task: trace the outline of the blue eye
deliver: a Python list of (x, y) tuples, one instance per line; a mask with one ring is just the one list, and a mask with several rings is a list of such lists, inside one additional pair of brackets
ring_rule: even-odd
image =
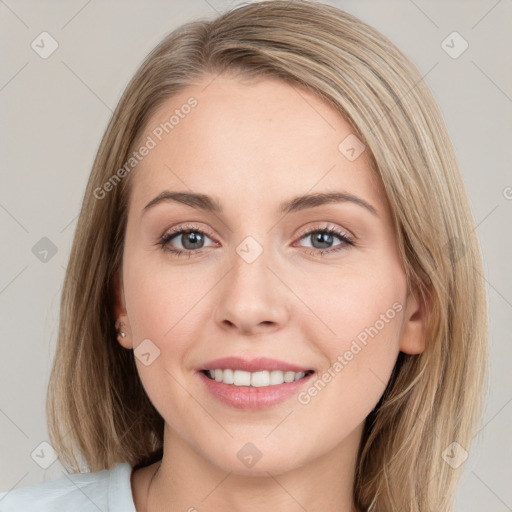
[[(188, 255), (188, 257), (197, 256), (203, 253), (205, 237), (210, 238), (206, 232), (194, 226), (183, 226), (164, 234), (158, 242), (162, 249), (176, 256), (181, 256)], [(334, 227), (326, 226), (323, 228), (317, 228), (304, 233), (300, 238), (300, 240), (310, 237), (314, 245), (310, 246), (314, 250), (305, 251), (310, 254), (322, 256), (327, 253), (333, 253), (354, 245), (353, 241), (348, 235)], [(176, 248), (171, 243), (173, 239), (179, 240), (183, 248)], [(338, 238), (342, 242), (333, 247), (325, 247), (332, 244), (334, 238)], [(315, 246), (320, 244), (320, 248)]]
[[(161, 245), (162, 249), (178, 256), (188, 254), (188, 256), (196, 255), (200, 254), (203, 247), (205, 236), (209, 238), (205, 232), (193, 226), (182, 226), (175, 230), (163, 235), (158, 245)], [(171, 241), (175, 238), (179, 240), (183, 248), (182, 249), (171, 246)]]
[[(345, 249), (347, 245), (352, 246), (354, 245), (353, 240), (344, 233), (336, 228), (327, 226), (323, 228), (319, 228), (309, 231), (302, 236), (300, 240), (310, 237), (314, 244), (320, 245), (320, 247), (311, 246), (316, 250), (307, 252), (314, 255), (319, 253), (320, 257), (326, 253), (333, 253)], [(334, 247), (325, 247), (325, 244), (329, 245), (333, 243), (333, 238), (338, 238), (342, 242)]]

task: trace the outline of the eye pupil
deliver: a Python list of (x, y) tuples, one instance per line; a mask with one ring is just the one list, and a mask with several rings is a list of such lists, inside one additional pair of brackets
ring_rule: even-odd
[[(312, 236), (314, 241), (313, 246), (316, 248), (323, 248), (321, 249), (329, 248), (330, 244), (332, 244), (332, 235), (328, 233), (323, 232), (319, 232)], [(327, 244), (324, 246), (320, 247), (316, 247), (315, 244), (317, 242), (321, 244)]]
[[(195, 246), (195, 244), (199, 244), (204, 241), (203, 240), (203, 236), (200, 234), (196, 232), (190, 232), (182, 234), (182, 238), (183, 242), (183, 246), (187, 249), (193, 250), (199, 248)], [(193, 246), (188, 246), (189, 242)]]

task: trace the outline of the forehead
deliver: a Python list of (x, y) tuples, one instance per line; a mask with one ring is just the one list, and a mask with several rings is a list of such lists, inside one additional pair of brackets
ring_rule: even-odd
[(150, 119), (140, 140), (141, 144), (150, 140), (152, 148), (135, 168), (132, 185), (131, 202), (140, 209), (163, 190), (187, 190), (220, 197), (223, 204), (259, 208), (269, 203), (309, 192), (348, 191), (362, 195), (383, 208), (381, 187), (372, 170), (368, 154), (364, 150), (356, 160), (349, 159), (339, 146), (348, 137), (356, 137), (349, 123), (337, 112), (317, 96), (305, 90), (274, 79), (263, 78), (248, 82), (224, 76), (209, 75), (167, 100)]

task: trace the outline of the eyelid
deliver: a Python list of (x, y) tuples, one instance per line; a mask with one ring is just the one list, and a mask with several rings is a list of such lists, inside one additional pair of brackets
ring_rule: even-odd
[(339, 226), (329, 222), (325, 222), (315, 227), (307, 227), (301, 230), (298, 236), (299, 239), (304, 237), (304, 236), (312, 234), (312, 233), (327, 230), (334, 230), (338, 231), (343, 234), (347, 238), (352, 241), (356, 239), (356, 236), (349, 231), (345, 228)]
[(182, 224), (166, 229), (160, 238), (166, 238), (172, 235), (179, 233), (183, 231), (197, 231), (202, 232), (210, 237), (210, 238), (215, 239), (215, 237), (210, 229), (199, 224), (195, 225), (186, 223), (188, 224)]

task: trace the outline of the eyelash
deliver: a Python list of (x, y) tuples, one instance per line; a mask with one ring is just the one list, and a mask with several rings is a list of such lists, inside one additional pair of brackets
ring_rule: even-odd
[[(188, 225), (179, 227), (163, 235), (157, 243), (163, 250), (169, 252), (178, 257), (188, 255), (188, 258), (198, 256), (204, 251), (202, 249), (192, 250), (185, 250), (173, 248), (168, 245), (171, 240), (179, 235), (192, 232), (207, 236), (212, 238), (208, 233), (193, 226)], [(340, 239), (342, 243), (330, 249), (321, 249), (309, 248), (308, 254), (323, 256), (325, 254), (335, 253), (346, 248), (347, 246), (354, 246), (354, 241), (344, 233), (336, 228), (331, 226), (326, 226), (323, 228), (316, 228), (308, 231), (302, 234), (299, 239), (300, 240), (310, 235), (318, 233), (326, 233), (334, 235)]]

